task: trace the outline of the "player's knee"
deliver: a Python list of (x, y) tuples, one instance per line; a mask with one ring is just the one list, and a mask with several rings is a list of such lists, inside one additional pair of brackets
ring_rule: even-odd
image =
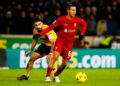
[(54, 63), (50, 64), (47, 66), (51, 69), (55, 68), (54, 67), (54, 64), (52, 64)]
[(35, 56), (31, 56), (30, 60), (35, 61), (36, 60)]
[(49, 69), (53, 69), (53, 66), (49, 66)]
[(62, 65), (67, 66), (68, 62), (66, 61), (67, 62), (63, 62)]
[(55, 53), (54, 54), (54, 58), (56, 61), (59, 56), (59, 54)]
[(58, 56), (57, 57), (55, 54), (54, 59), (57, 60)]
[(48, 65), (49, 70), (50, 69), (53, 69), (54, 67), (54, 65), (50, 64), (52, 65)]

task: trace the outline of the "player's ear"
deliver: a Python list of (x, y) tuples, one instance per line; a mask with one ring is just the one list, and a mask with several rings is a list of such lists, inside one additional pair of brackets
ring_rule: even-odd
[(69, 9), (67, 9), (67, 13), (69, 13)]

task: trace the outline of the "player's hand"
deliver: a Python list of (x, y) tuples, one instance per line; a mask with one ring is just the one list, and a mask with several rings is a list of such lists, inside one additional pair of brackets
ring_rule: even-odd
[(28, 55), (33, 51), (28, 51), (25, 56), (28, 57)]
[(46, 59), (47, 59), (48, 62), (50, 62), (53, 55), (54, 54), (49, 54)]

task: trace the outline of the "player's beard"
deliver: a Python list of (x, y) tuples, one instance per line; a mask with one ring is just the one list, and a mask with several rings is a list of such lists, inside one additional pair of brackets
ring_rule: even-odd
[(70, 15), (71, 18), (74, 18), (72, 17), (74, 16)]
[(72, 20), (73, 16), (69, 13), (68, 15), (69, 15)]
[(40, 32), (43, 30), (41, 28), (37, 28), (37, 31)]
[(71, 19), (75, 17), (75, 15), (71, 15), (69, 12), (69, 15)]

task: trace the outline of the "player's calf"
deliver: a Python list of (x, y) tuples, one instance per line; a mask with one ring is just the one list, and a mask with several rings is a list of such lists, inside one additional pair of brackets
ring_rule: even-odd
[(70, 60), (67, 60), (63, 59), (62, 63), (54, 75), (54, 76), (58, 76), (65, 68), (67, 65), (69, 61)]
[(62, 65), (67, 66), (67, 65), (69, 61), (70, 60), (63, 59), (62, 64)]

